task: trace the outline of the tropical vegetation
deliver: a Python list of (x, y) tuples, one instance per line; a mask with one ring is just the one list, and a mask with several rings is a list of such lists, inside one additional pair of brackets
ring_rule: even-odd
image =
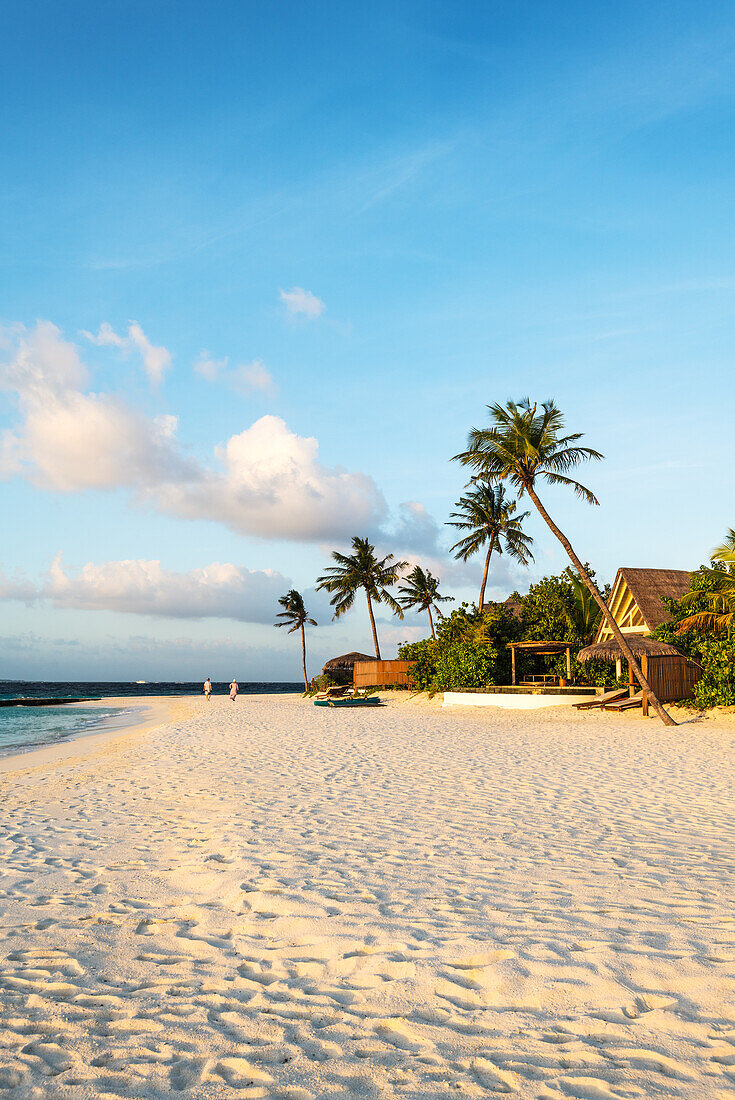
[(302, 595), (296, 589), (292, 589), (279, 599), (278, 603), (284, 610), (277, 614), (276, 618), (284, 620), (273, 625), (277, 627), (289, 626), (288, 634), (300, 630), (302, 645), (302, 665), (305, 690), (308, 690), (309, 684), (307, 675), (306, 656), (305, 624), (317, 626), (317, 621), (310, 617), (306, 609)]
[(407, 566), (407, 562), (394, 560), (394, 556), (389, 554), (380, 559), (375, 556), (375, 548), (367, 538), (353, 537), (352, 542), (353, 553), (345, 555), (337, 551), (332, 551), (332, 558), (336, 564), (327, 568), (317, 582), (317, 590), (325, 590), (332, 595), (330, 602), (334, 609), (334, 618), (340, 617), (353, 606), (355, 599), (360, 592), (364, 592), (371, 626), (376, 658), (380, 661), (381, 655), (373, 608), (374, 604), (386, 604), (399, 618), (403, 619), (403, 608), (389, 589), (398, 582), (400, 573)]
[[(416, 689), (432, 692), (469, 689), (510, 682), (511, 666), (508, 642), (552, 639), (570, 642), (573, 655), (593, 638), (596, 624), (584, 615), (586, 608), (580, 605), (578, 583), (571, 570), (567, 569), (557, 576), (544, 577), (523, 594), (516, 592), (504, 603), (486, 603), (482, 609), (463, 603), (437, 625), (436, 637), (402, 645), (399, 649), (399, 658), (413, 662), (411, 674)], [(604, 685), (615, 683), (614, 667), (605, 661), (588, 662), (584, 667), (572, 657), (572, 677), (583, 679), (585, 683)], [(559, 677), (566, 676), (566, 658), (526, 658), (518, 656), (528, 669), (539, 670), (531, 662), (543, 662), (543, 671)]]
[(416, 565), (405, 578), (404, 583), (399, 589), (399, 601), (404, 610), (413, 609), (427, 612), (432, 638), (436, 637), (432, 613), (432, 608), (440, 618), (442, 614), (439, 603), (454, 601), (452, 596), (442, 596), (439, 592), (439, 580), (431, 574), (430, 570), (424, 570), (420, 565)]
[(678, 600), (666, 601), (672, 621), (659, 627), (654, 633), (660, 639), (671, 643), (700, 665), (703, 674), (693, 689), (693, 703), (700, 708), (735, 705), (735, 530), (730, 529), (723, 544), (712, 552), (710, 565), (701, 567), (692, 574), (689, 591)]
[(506, 498), (505, 487), (501, 484), (495, 485), (482, 477), (471, 482), (472, 487), (456, 504), (448, 524), (465, 533), (449, 550), (464, 562), (487, 546), (477, 606), (482, 611), (485, 601), (485, 593), (491, 559), (494, 552), (500, 555), (504, 553), (525, 565), (534, 559), (530, 549), (533, 539), (522, 530), (522, 522), (530, 513), (515, 514), (517, 506), (516, 501)]
[(481, 429), (473, 428), (469, 433), (467, 449), (453, 457), (460, 463), (475, 470), (477, 475), (491, 482), (509, 482), (518, 492), (519, 497), (527, 494), (551, 531), (563, 546), (575, 569), (608, 623), (613, 634), (640, 685), (647, 693), (650, 703), (665, 724), (676, 725), (653, 692), (623, 634), (569, 540), (553, 520), (538, 495), (538, 482), (571, 488), (582, 500), (594, 505), (599, 503), (591, 490), (569, 475), (581, 462), (602, 460), (603, 454), (589, 447), (580, 445), (582, 432), (564, 434), (564, 415), (553, 401), (544, 402), (540, 408), (525, 398), (519, 402), (509, 401), (504, 406), (498, 403), (488, 406), (492, 426)]
[[(382, 658), (373, 608), (382, 604), (402, 620), (407, 610), (427, 613), (430, 637), (400, 646), (399, 657), (411, 662), (411, 676), (416, 689), (432, 691), (480, 688), (510, 680), (509, 642), (553, 640), (568, 643), (573, 652), (591, 644), (603, 617), (651, 705), (666, 724), (675, 724), (654, 694), (607, 604), (609, 586), (599, 589), (593, 569), (579, 557), (570, 541), (552, 518), (540, 496), (541, 485), (568, 487), (585, 503), (599, 504), (591, 490), (571, 475), (584, 462), (601, 460), (603, 454), (581, 443), (583, 433), (566, 431), (562, 412), (553, 401), (533, 405), (526, 399), (488, 406), (490, 426), (470, 430), (467, 447), (453, 458), (473, 473), (447, 522), (461, 534), (450, 550), (463, 563), (482, 553), (482, 568), (477, 605), (464, 603), (445, 616), (439, 606), (453, 598), (440, 592), (440, 580), (421, 564), (411, 566), (389, 554), (380, 557), (367, 537), (353, 537), (350, 553), (332, 551), (332, 563), (317, 580), (317, 589), (329, 593), (335, 619), (346, 613), (362, 593), (366, 601), (376, 659)], [(672, 643), (701, 666), (702, 675), (693, 692), (696, 706), (735, 705), (735, 528), (730, 528), (723, 543), (712, 552), (710, 564), (692, 573), (690, 590), (678, 600), (666, 601), (672, 620), (657, 629), (654, 636)], [(501, 604), (485, 601), (493, 555), (505, 554), (526, 566), (533, 560), (531, 537), (522, 529), (529, 512), (518, 513), (518, 502), (507, 497), (508, 485), (522, 498), (527, 495), (572, 562), (560, 575), (545, 577)], [(305, 625), (317, 625), (294, 588), (278, 601), (283, 609), (275, 625), (301, 631), (304, 682), (307, 687)], [(580, 665), (572, 659), (572, 678), (599, 685), (615, 683), (614, 666), (601, 660)], [(543, 658), (547, 674), (566, 676), (566, 656)], [(522, 665), (534, 658), (518, 655)]]

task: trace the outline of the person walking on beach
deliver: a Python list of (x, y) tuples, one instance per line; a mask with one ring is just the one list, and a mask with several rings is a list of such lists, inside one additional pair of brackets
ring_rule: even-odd
[(239, 691), (239, 685), (234, 677), (233, 680), (229, 686), (230, 690), (230, 700), (234, 701)]
[(208, 703), (212, 693), (212, 685), (211, 680), (208, 676), (204, 683), (203, 692)]

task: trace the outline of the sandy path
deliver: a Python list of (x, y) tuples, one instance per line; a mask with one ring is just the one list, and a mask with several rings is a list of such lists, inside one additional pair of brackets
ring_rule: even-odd
[(84, 754), (0, 775), (0, 1097), (171, 1097), (478, 1097), (508, 1094), (540, 1100), (678, 1097), (735, 1100), (735, 826), (733, 811), (735, 724), (726, 718), (666, 729), (654, 720), (547, 712), (458, 712), (406, 705), (350, 714), (320, 710), (292, 697), (185, 702), (173, 722)]

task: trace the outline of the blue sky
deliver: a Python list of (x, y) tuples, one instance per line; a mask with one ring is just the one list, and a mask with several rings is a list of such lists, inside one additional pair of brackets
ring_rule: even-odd
[[(3, 57), (0, 402), (0, 503), (3, 513), (0, 676), (297, 678), (299, 648), (269, 625), (273, 596), (293, 584), (307, 593), (316, 613), (312, 667), (343, 649), (369, 649), (368, 622), (360, 609), (333, 625), (323, 596), (309, 593), (330, 552), (351, 534), (372, 533), (381, 549), (428, 562), (458, 598), (473, 598), (479, 565), (462, 570), (448, 558), (445, 520), (464, 483), (461, 470), (448, 461), (491, 401), (552, 396), (607, 460), (584, 474), (602, 503), (594, 510), (559, 492), (547, 493), (548, 506), (604, 581), (621, 565), (691, 567), (735, 524), (732, 449), (733, 379), (735, 14), (728, 4), (375, 3), (179, 3), (5, 5), (0, 16)], [(537, 562), (531, 574), (496, 568), (496, 597), (566, 563), (550, 536), (531, 516)], [(421, 633), (420, 619), (381, 623), (386, 650)]]

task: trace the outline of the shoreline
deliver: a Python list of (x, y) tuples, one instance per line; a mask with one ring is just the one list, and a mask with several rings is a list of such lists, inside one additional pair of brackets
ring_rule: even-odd
[[(33, 770), (77, 757), (82, 758), (126, 740), (131, 740), (170, 722), (190, 718), (198, 703), (205, 703), (202, 695), (172, 695), (168, 696), (112, 696), (64, 704), (71, 708), (82, 707), (103, 708), (113, 706), (125, 711), (141, 710), (138, 721), (117, 725), (115, 716), (101, 723), (101, 727), (89, 732), (80, 731), (66, 739), (0, 756), (0, 777), (6, 773)], [(497, 719), (500, 708), (444, 705), (442, 691), (430, 696), (427, 692), (415, 693), (387, 688), (378, 693), (389, 708), (415, 708), (443, 713), (454, 718), (467, 716), (487, 726)], [(724, 730), (735, 729), (735, 707), (720, 707), (702, 712), (668, 703), (667, 707), (679, 726), (713, 722)], [(541, 718), (545, 721), (593, 721), (612, 716), (595, 711), (584, 714), (572, 712), (570, 708), (554, 707), (513, 711), (515, 716), (533, 722)], [(298, 692), (242, 693), (235, 706), (242, 705), (239, 701), (293, 700), (308, 707), (312, 700)], [(635, 710), (625, 713), (625, 721), (659, 722), (653, 712), (645, 719), (641, 711)], [(227, 696), (217, 695), (212, 700), (230, 700)], [(612, 720), (621, 722), (623, 715), (614, 715)]]
[(170, 721), (176, 702), (186, 697), (153, 696), (136, 699), (134, 708), (127, 697), (115, 697), (64, 704), (74, 709), (79, 706), (101, 708), (113, 706), (130, 711), (140, 710), (139, 720), (117, 726), (115, 717), (100, 722), (100, 726), (88, 732), (81, 730), (65, 739), (0, 756), (0, 775), (10, 772), (34, 771), (47, 765), (68, 760), (75, 757), (83, 757), (112, 745), (119, 741), (148, 732)]

